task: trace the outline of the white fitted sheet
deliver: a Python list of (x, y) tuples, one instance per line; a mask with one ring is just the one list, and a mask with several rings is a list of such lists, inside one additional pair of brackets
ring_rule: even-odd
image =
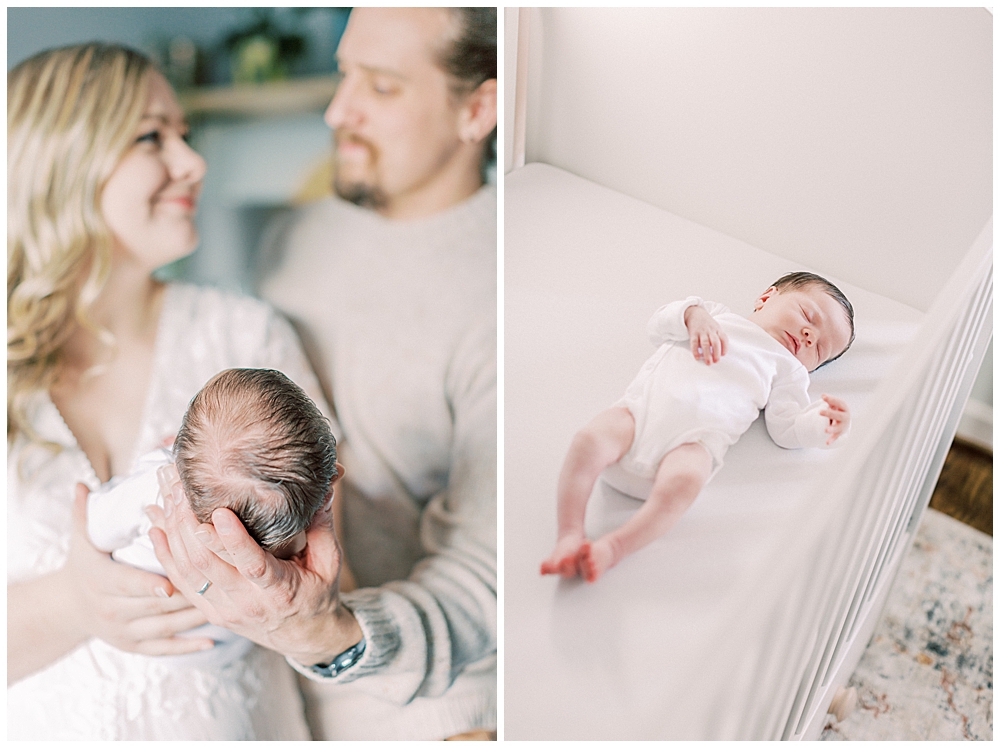
[[(762, 555), (813, 487), (835, 451), (783, 450), (770, 441), (760, 419), (728, 452), (723, 468), (669, 535), (628, 558), (595, 584), (539, 576), (539, 564), (551, 551), (555, 536), (555, 487), (561, 463), (572, 436), (588, 420), (619, 398), (652, 349), (645, 336), (646, 320), (661, 304), (694, 294), (748, 314), (754, 298), (784, 272), (809, 269), (548, 165), (532, 164), (506, 176), (504, 258), (504, 736), (509, 739), (634, 739), (699, 737), (678, 727), (669, 707), (688, 689), (726, 677), (726, 672), (707, 673), (700, 669), (705, 653), (717, 645), (726, 612), (739, 592), (755, 582), (740, 571)], [(861, 268), (854, 283), (831, 276), (856, 306), (857, 339), (846, 356), (813, 374), (812, 396), (828, 392), (848, 400), (857, 425), (863, 421), (871, 393), (919, 326), (921, 314), (906, 305), (864, 290)], [(594, 537), (622, 523), (640, 504), (599, 482), (588, 511), (588, 532)]]

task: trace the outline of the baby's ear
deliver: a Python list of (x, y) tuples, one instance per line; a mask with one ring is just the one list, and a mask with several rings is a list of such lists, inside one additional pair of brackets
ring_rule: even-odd
[(754, 311), (759, 311), (767, 300), (777, 293), (777, 288), (774, 286), (770, 286), (755, 302), (754, 307)]
[(337, 483), (341, 481), (346, 472), (344, 467), (339, 463), (335, 463), (336, 473), (331, 479), (326, 498), (325, 507), (332, 507)]
[(331, 482), (331, 486), (337, 482), (338, 480), (342, 480), (346, 472), (344, 466), (337, 462), (335, 463), (336, 473)]

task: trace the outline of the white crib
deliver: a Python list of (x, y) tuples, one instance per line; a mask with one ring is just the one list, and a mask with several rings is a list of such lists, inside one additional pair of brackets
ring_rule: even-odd
[[(506, 97), (525, 104), (508, 124), (508, 170), (524, 155), (529, 165), (508, 172), (505, 183), (505, 348), (503, 737), (510, 739), (810, 739), (819, 736), (836, 689), (846, 683), (863, 653), (931, 493), (992, 331), (991, 16), (977, 9), (809, 10), (537, 9), (521, 12), (519, 77), (508, 45), (507, 79), (522, 87)], [(644, 339), (645, 320), (659, 304), (694, 293), (741, 310), (780, 273), (811, 269), (838, 283), (856, 305), (858, 338), (848, 355), (813, 375), (813, 391), (844, 395), (856, 416), (848, 442), (836, 450), (788, 452), (775, 448), (758, 422), (728, 454), (725, 467), (669, 535), (626, 560), (595, 585), (539, 577), (538, 565), (555, 540), (555, 481), (572, 433), (619, 397), (651, 349)], [(588, 516), (588, 531), (602, 532), (635, 511), (636, 503), (599, 483)]]

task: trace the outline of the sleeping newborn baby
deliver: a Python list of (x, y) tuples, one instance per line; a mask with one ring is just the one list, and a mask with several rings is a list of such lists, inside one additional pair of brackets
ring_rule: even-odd
[[(162, 448), (141, 457), (133, 474), (113, 479), (90, 494), (88, 501), (88, 532), (94, 545), (121, 562), (160, 574), (165, 572), (156, 557), (147, 533), (152, 526), (143, 509), (163, 502), (157, 473), (161, 467), (174, 463), (191, 506), (199, 521), (210, 522), (213, 510), (224, 507), (233, 511), (259, 545), (279, 558), (289, 558), (305, 548), (305, 532), (317, 511), (332, 501), (335, 482), (344, 471), (336, 461), (336, 443), (329, 423), (305, 393), (280, 372), (264, 369), (229, 369), (213, 377), (191, 401), (172, 449)], [(218, 645), (207, 653), (180, 656), (186, 658), (207, 654), (217, 661), (239, 658), (252, 643), (222, 628), (206, 625), (185, 633), (215, 639)]]
[[(827, 447), (848, 432), (850, 417), (846, 402), (828, 395), (812, 403), (808, 395), (809, 373), (843, 354), (854, 340), (853, 308), (842, 292), (826, 280), (811, 273), (791, 273), (779, 279), (759, 297), (749, 318), (734, 314), (721, 305), (693, 297), (661, 307), (650, 320), (647, 331), (657, 348), (619, 402), (596, 417), (574, 437), (560, 474), (557, 490), (558, 534), (555, 550), (541, 565), (541, 574), (580, 575), (592, 583), (623, 558), (668, 532), (720, 468), (725, 452), (750, 426), (763, 408), (768, 432), (781, 448)], [(585, 505), (601, 472), (610, 486), (646, 502), (625, 524), (591, 543), (584, 532)]]

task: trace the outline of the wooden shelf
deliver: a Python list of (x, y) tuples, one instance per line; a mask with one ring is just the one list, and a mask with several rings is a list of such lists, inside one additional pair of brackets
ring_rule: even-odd
[(333, 98), (340, 76), (335, 74), (255, 84), (245, 84), (191, 89), (179, 93), (179, 100), (188, 115), (197, 115), (264, 116), (282, 114), (290, 114), (324, 110)]

